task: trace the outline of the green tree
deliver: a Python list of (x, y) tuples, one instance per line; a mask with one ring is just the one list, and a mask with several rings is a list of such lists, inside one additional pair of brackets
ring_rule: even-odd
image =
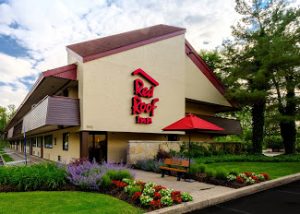
[(228, 96), (233, 99), (237, 100), (240, 104), (251, 106), (252, 122), (252, 140), (254, 153), (261, 153), (264, 133), (265, 119), (265, 110), (272, 97), (276, 83), (273, 77), (283, 85), (278, 87), (281, 93), (283, 87), (286, 92), (284, 110), (280, 112), (285, 119), (280, 120), (281, 135), (283, 132), (282, 126), (284, 122), (287, 125), (285, 112), (290, 112), (288, 116), (290, 122), (288, 127), (293, 128), (294, 121), (294, 116), (290, 117), (290, 115), (295, 113), (295, 99), (289, 99), (294, 96), (293, 92), (297, 81), (295, 77), (297, 69), (299, 65), (299, 35), (294, 33), (299, 31), (299, 16), (298, 9), (290, 8), (285, 1), (279, 0), (268, 1), (260, 0), (236, 0), (236, 10), (242, 17), (239, 23), (233, 27), (232, 35), (235, 39), (224, 42), (225, 48), (223, 52), (224, 60), (223, 76), (228, 87)]
[(7, 106), (9, 113), (8, 111), (7, 117), (8, 115), (8, 120), (11, 120), (15, 114), (16, 112), (16, 106), (13, 104), (11, 104)]
[(272, 87), (276, 92), (276, 99), (272, 98), (270, 99), (271, 107), (275, 105), (278, 110), (278, 115), (274, 117), (279, 122), (280, 132), (283, 140), (283, 144), (285, 148), (285, 153), (290, 154), (295, 153), (295, 148), (297, 132), (295, 122), (299, 117), (299, 102), (299, 97), (296, 96), (296, 90), (300, 88), (300, 49), (299, 45), (300, 31), (300, 8), (292, 8), (286, 9), (286, 2), (281, 2), (276, 6), (275, 11), (270, 19), (269, 28), (265, 30), (267, 31), (270, 42), (269, 61), (268, 67), (270, 67), (271, 73), (271, 81)]
[(7, 121), (7, 111), (5, 107), (0, 106), (0, 139), (2, 139), (4, 134), (4, 129), (6, 125)]

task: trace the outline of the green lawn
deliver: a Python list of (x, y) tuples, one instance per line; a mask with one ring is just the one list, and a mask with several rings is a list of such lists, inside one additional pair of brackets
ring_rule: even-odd
[(7, 154), (3, 154), (2, 156), (5, 162), (9, 162), (15, 160), (12, 158)]
[(300, 172), (300, 162), (218, 162), (216, 163), (212, 163), (206, 164), (208, 169), (215, 168), (213, 169), (219, 168), (223, 168), (227, 170), (230, 170), (235, 169), (240, 172), (251, 171), (256, 173), (260, 173), (265, 172), (269, 174), (271, 178), (272, 179), (273, 179), (287, 175), (291, 174), (298, 173)]
[(69, 192), (33, 192), (11, 193), (0, 193), (0, 213), (11, 214), (34, 214), (39, 213), (52, 214), (61, 213), (68, 214), (72, 213), (76, 214), (95, 213), (124, 213), (128, 214), (133, 213), (142, 213), (142, 210), (136, 208), (125, 202), (104, 194), (81, 192)]

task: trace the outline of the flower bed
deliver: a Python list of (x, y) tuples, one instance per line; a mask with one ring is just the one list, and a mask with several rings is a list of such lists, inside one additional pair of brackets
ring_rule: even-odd
[(246, 185), (263, 182), (264, 181), (269, 180), (269, 175), (266, 173), (256, 174), (252, 172), (243, 172), (245, 173), (240, 173), (237, 175), (233, 174), (229, 174), (227, 177), (228, 182), (236, 182), (240, 184), (246, 184)]
[(128, 179), (124, 178), (122, 181), (118, 180), (113, 180), (110, 188), (106, 190), (106, 193), (110, 194), (123, 200), (147, 210), (153, 210), (182, 203), (183, 202), (193, 201), (191, 194), (185, 192), (175, 191), (173, 189), (169, 189), (163, 186), (161, 186), (151, 182), (146, 183), (141, 181), (137, 181), (132, 179)]
[(263, 173), (257, 174), (253, 172), (245, 172), (241, 173), (231, 172), (228, 173), (224, 172), (217, 174), (217, 172), (212, 172), (208, 169), (206, 173), (197, 173), (193, 175), (193, 178), (198, 181), (203, 182), (212, 183), (212, 184), (225, 186), (233, 188), (238, 188), (266, 181), (270, 179), (269, 175), (267, 173)]
[(52, 163), (39, 164), (28, 166), (0, 167), (0, 192), (25, 191), (34, 191), (38, 190), (49, 191), (57, 190), (88, 191), (92, 192), (105, 193), (147, 210), (152, 210), (177, 204), (184, 202), (191, 201), (192, 197), (187, 193), (173, 190), (150, 182), (148, 183), (134, 180), (134, 175), (125, 165), (104, 163), (100, 165), (100, 164), (83, 160), (78, 160), (66, 166)]

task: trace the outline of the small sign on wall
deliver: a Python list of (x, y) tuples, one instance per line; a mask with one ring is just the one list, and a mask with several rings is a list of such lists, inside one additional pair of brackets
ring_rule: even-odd
[[(137, 124), (151, 124), (152, 122), (152, 117), (154, 116), (154, 112), (157, 107), (156, 105), (159, 100), (159, 98), (153, 98), (154, 94), (154, 88), (160, 84), (143, 70), (139, 68), (133, 72), (132, 71), (132, 75), (137, 75), (145, 78), (151, 85), (150, 87), (146, 87), (143, 80), (139, 78), (135, 79), (134, 82), (133, 93), (134, 95), (132, 99), (132, 115), (135, 115), (136, 117), (135, 119)], [(146, 117), (140, 115), (148, 114), (148, 116)], [(143, 101), (146, 99), (148, 101)]]

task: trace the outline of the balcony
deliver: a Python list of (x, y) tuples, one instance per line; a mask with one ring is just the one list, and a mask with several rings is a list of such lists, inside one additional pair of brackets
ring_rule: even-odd
[(33, 107), (23, 118), (22, 133), (26, 132), (47, 131), (53, 130), (58, 128), (58, 126), (68, 127), (73, 126), (79, 126), (80, 124), (79, 99), (74, 99), (67, 97), (51, 96), (47, 96)]

